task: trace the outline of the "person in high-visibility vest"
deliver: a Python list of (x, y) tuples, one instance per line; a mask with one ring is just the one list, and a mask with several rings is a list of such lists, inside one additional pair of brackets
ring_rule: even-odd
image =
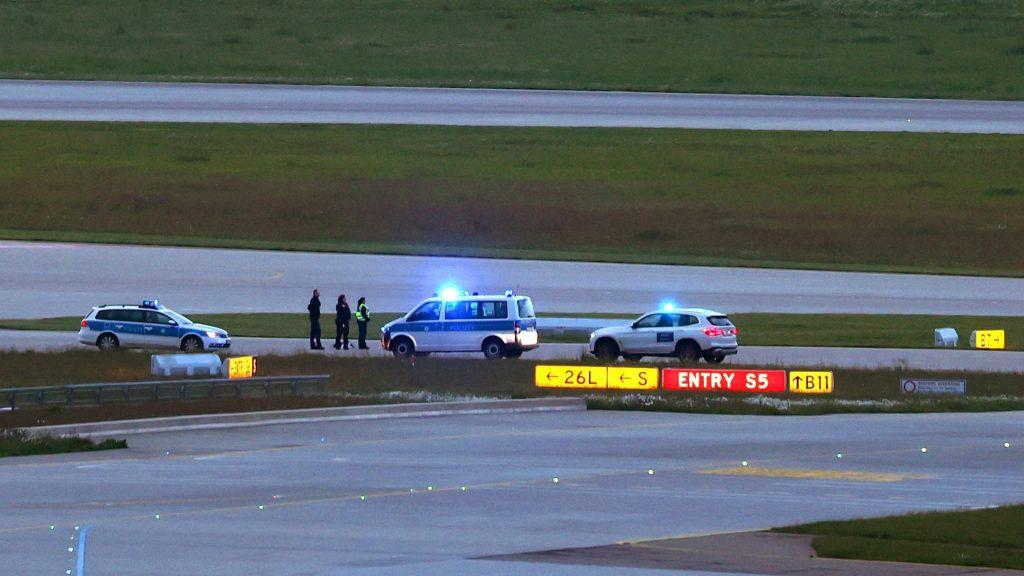
[(368, 308), (365, 303), (365, 297), (360, 297), (357, 302), (357, 309), (355, 313), (358, 329), (358, 349), (368, 349), (366, 342), (366, 336), (368, 323), (370, 319)]

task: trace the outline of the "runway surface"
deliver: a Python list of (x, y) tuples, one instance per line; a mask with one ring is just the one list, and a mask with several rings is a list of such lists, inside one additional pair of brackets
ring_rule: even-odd
[[(60, 574), (75, 566), (80, 530), (89, 529), (83, 562), (89, 576), (113, 574), (148, 576), (192, 574), (219, 576), (496, 574), (501, 575), (661, 575), (663, 571), (478, 560), (481, 556), (615, 543), (619, 541), (751, 530), (802, 522), (1012, 503), (1024, 495), (1021, 413), (746, 417), (598, 411), (282, 425), (243, 429), (130, 436), (128, 451), (7, 459), (0, 466), (0, 548), (9, 552), (4, 571), (9, 576)], [(813, 478), (792, 478), (791, 470), (811, 471)]]
[(30, 81), (0, 80), (0, 119), (167, 122), (411, 124), (497, 126), (627, 127), (777, 130), (1001, 133), (1024, 134), (1024, 102), (700, 94), (411, 88), (237, 84)]
[[(739, 354), (727, 358), (723, 365), (781, 366), (785, 368), (823, 366), (838, 368), (884, 368), (901, 367), (906, 369), (1003, 373), (1024, 373), (1024, 352), (1014, 351), (913, 349), (741, 346)], [(385, 357), (391, 354), (381, 350), (378, 342), (370, 341), (371, 350), (365, 351), (335, 351), (329, 348), (324, 351), (310, 351), (307, 339), (294, 339), (233, 337), (230, 354), (287, 355), (307, 353), (337, 356), (366, 356)], [(70, 349), (90, 349), (76, 342), (75, 333), (60, 332), (0, 330), (0, 350), (29, 351), (60, 351)], [(540, 348), (525, 353), (524, 358), (528, 360), (549, 360), (564, 363), (590, 357), (585, 344), (556, 343), (542, 343)], [(436, 357), (468, 357), (484, 360), (482, 354), (444, 354)], [(644, 361), (676, 362), (670, 358), (648, 358)]]
[(1024, 316), (1024, 279), (806, 271), (770, 269), (585, 263), (569, 262), (286, 252), (0, 241), (0, 318), (83, 315), (99, 304), (136, 303), (151, 297), (180, 312), (304, 312), (312, 289), (319, 288), (328, 309), (338, 293), (346, 293), (351, 301), (366, 295), (371, 311), (407, 311), (448, 282), (480, 293), (501, 293), (510, 287), (532, 298), (538, 312), (643, 313), (670, 299), (681, 306), (702, 306), (724, 312), (863, 313)]

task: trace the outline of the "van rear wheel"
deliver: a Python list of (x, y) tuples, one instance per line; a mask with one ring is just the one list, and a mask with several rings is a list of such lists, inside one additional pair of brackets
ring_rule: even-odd
[(484, 354), (487, 359), (501, 359), (505, 354), (505, 347), (503, 342), (496, 338), (489, 338), (484, 342), (482, 347)]

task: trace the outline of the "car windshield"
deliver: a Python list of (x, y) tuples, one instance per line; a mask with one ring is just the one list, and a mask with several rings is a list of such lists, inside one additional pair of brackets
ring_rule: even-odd
[(178, 325), (190, 325), (194, 323), (191, 320), (184, 316), (175, 312), (165, 309), (159, 311), (165, 314), (178, 323)]

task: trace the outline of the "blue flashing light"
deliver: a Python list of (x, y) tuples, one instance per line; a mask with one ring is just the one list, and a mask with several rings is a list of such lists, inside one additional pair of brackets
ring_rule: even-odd
[(156, 309), (160, 309), (159, 299), (154, 299), (152, 300), (144, 300), (142, 303), (142, 307), (147, 308)]
[(448, 286), (441, 289), (439, 293), (442, 300), (449, 301), (454, 300), (458, 298), (460, 293), (458, 289), (452, 286)]
[(663, 302), (660, 308), (663, 312), (671, 312), (675, 310), (676, 309), (676, 305), (674, 303), (670, 302)]

